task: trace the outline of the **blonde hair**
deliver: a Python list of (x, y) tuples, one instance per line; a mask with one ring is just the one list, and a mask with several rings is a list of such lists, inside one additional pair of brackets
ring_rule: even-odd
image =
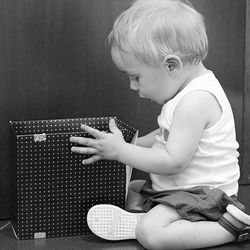
[(208, 43), (203, 16), (196, 11), (188, 1), (182, 0), (136, 0), (133, 5), (118, 16), (108, 37), (108, 41), (111, 47), (118, 49), (124, 52), (132, 53), (137, 59), (147, 64), (156, 65), (164, 62), (164, 60), (168, 55), (173, 54), (179, 56), (183, 63), (197, 63), (205, 59), (208, 49)]

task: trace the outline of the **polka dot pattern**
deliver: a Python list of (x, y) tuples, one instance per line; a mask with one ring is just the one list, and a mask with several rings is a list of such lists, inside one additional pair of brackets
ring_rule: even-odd
[[(98, 117), (94, 118), (83, 118), (52, 120), (28, 121), (20, 121), (10, 122), (16, 143), (16, 174), (17, 214), (16, 219), (13, 224), (16, 233), (19, 239), (29, 239), (45, 237), (54, 237), (78, 235), (90, 233), (86, 221), (86, 215), (88, 211), (93, 205), (103, 203), (116, 205), (120, 207), (124, 207), (125, 198), (126, 176), (126, 169), (125, 165), (115, 161), (110, 161), (102, 160), (93, 164), (87, 165), (82, 165), (82, 160), (89, 157), (88, 155), (83, 155), (72, 153), (70, 149), (74, 145), (68, 141), (71, 136), (78, 136), (89, 137), (87, 133), (82, 132), (80, 128), (81, 124), (86, 124), (102, 131), (108, 131), (108, 123), (111, 117)], [(127, 124), (114, 117), (111, 118), (115, 118), (117, 125), (122, 130), (125, 141), (130, 142), (137, 131)]]

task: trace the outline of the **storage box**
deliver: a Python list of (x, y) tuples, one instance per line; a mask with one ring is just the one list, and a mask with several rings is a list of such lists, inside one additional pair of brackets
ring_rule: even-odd
[[(90, 156), (73, 153), (70, 150), (73, 145), (69, 140), (71, 136), (76, 136), (89, 137), (89, 135), (83, 132), (80, 128), (81, 124), (86, 124), (102, 131), (108, 131), (108, 123), (111, 117), (100, 117), (96, 118), (86, 118), (30, 121), (11, 121), (10, 123), (12, 134), (15, 164), (16, 164), (16, 217), (13, 223), (14, 230), (18, 239), (29, 239), (90, 234), (86, 221), (86, 215), (89, 208), (96, 204), (104, 203), (110, 204), (114, 204), (120, 207), (124, 207), (125, 203), (126, 190), (129, 167), (116, 161), (108, 161), (104, 160), (88, 165), (84, 165), (81, 163), (83, 159)], [(117, 125), (123, 131), (124, 139), (130, 143), (138, 131), (127, 124), (115, 118)]]

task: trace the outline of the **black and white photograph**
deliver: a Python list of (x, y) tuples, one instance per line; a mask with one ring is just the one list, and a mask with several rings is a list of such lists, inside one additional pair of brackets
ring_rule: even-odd
[(250, 0), (0, 0), (0, 250), (192, 250), (196, 249), (229, 250), (250, 250)]

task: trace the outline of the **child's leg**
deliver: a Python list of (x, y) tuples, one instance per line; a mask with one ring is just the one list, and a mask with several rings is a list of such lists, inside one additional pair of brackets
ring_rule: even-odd
[(143, 246), (149, 249), (188, 249), (192, 249), (215, 246), (231, 242), (235, 240), (235, 236), (234, 236), (217, 222), (204, 221), (196, 222), (192, 222), (181, 219), (180, 215), (172, 208), (162, 205), (158, 205), (145, 214), (138, 224), (136, 230), (136, 238)]
[[(130, 213), (118, 207), (111, 205), (96, 205), (89, 210), (87, 218), (88, 224), (93, 233), (104, 239), (113, 240), (137, 239), (143, 246), (149, 249), (193, 249), (207, 247), (224, 244), (233, 241), (239, 237), (240, 240), (249, 239), (250, 231), (250, 217), (238, 209), (236, 208), (228, 210), (218, 222), (204, 221), (196, 222), (192, 222), (182, 219), (178, 213), (172, 208), (162, 205), (158, 205), (150, 210), (147, 214), (143, 213)], [(223, 223), (222, 223), (221, 219), (224, 218)]]
[(129, 185), (128, 194), (126, 202), (126, 210), (129, 211), (133, 211), (137, 210), (139, 211), (143, 209), (141, 207), (142, 203), (142, 199), (143, 201), (141, 194), (140, 196), (140, 191), (142, 187), (145, 183), (145, 180), (133, 180), (135, 181), (131, 181)]

